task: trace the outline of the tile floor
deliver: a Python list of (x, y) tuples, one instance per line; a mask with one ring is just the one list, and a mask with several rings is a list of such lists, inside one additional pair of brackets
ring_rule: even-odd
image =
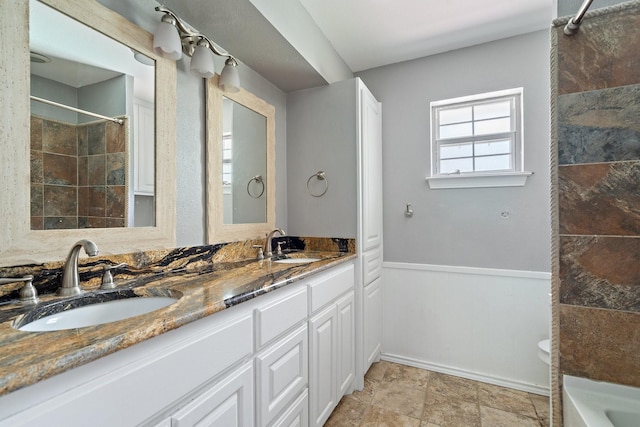
[(540, 427), (549, 425), (549, 401), (547, 397), (393, 363), (382, 361), (372, 366), (365, 377), (365, 387), (363, 391), (343, 397), (324, 427), (508, 427)]

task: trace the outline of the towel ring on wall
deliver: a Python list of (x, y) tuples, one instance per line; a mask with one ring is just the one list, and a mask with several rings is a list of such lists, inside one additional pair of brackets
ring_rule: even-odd
[[(249, 181), (247, 185), (247, 192), (249, 196), (255, 199), (257, 199), (261, 197), (264, 193), (265, 189), (265, 184), (263, 179), (261, 175), (257, 175), (252, 178)], [(254, 180), (257, 184), (261, 184), (262, 186), (260, 193), (256, 196), (256, 195), (251, 194), (250, 188), (251, 184)]]
[[(329, 187), (328, 181), (327, 179), (324, 171), (319, 171), (313, 175), (311, 175), (307, 181), (307, 189), (310, 195), (314, 197), (320, 197), (324, 195), (327, 191)], [(314, 194), (309, 187), (310, 183), (313, 178), (315, 178), (319, 181), (324, 181), (325, 185), (325, 186), (324, 190), (320, 193), (318, 194)]]

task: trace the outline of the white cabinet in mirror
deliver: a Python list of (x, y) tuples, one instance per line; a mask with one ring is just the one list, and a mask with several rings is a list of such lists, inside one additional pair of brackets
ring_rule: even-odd
[[(175, 246), (175, 135), (176, 63), (157, 56), (152, 50), (152, 35), (94, 0), (31, 0), (27, 2), (0, 0), (3, 14), (12, 18), (0, 22), (0, 43), (3, 54), (0, 58), (0, 80), (9, 82), (0, 114), (0, 148), (3, 154), (0, 176), (0, 214), (0, 266), (61, 260), (72, 243), (82, 238), (90, 238), (98, 242), (104, 254)], [(134, 133), (134, 123), (144, 120), (133, 112), (136, 104), (151, 108), (145, 126), (146, 152), (157, 153), (146, 165), (145, 193), (135, 192), (134, 174), (139, 131)], [(106, 47), (97, 47), (101, 42), (97, 39), (108, 40)], [(155, 170), (163, 170), (155, 178)], [(137, 200), (138, 195), (148, 200)]]

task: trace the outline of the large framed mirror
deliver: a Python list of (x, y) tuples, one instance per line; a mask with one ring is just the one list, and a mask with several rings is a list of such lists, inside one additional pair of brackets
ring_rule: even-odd
[(216, 243), (261, 238), (275, 227), (275, 108), (253, 94), (243, 89), (236, 93), (225, 93), (218, 88), (218, 76), (207, 80), (207, 231), (209, 243)]
[(160, 57), (152, 50), (152, 35), (95, 1), (35, 0), (20, 2), (0, 0), (6, 19), (0, 23), (0, 42), (3, 54), (0, 58), (0, 80), (7, 82), (0, 120), (0, 142), (3, 164), (0, 188), (1, 237), (0, 242), (0, 266), (63, 260), (72, 243), (82, 238), (94, 239), (102, 255), (175, 246), (175, 143), (176, 63)]

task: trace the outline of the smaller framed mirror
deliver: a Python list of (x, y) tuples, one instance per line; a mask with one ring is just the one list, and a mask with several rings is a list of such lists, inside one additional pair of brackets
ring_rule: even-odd
[(253, 94), (243, 89), (236, 93), (226, 93), (218, 88), (218, 75), (207, 81), (207, 235), (208, 243), (216, 243), (261, 238), (275, 227), (275, 108)]

